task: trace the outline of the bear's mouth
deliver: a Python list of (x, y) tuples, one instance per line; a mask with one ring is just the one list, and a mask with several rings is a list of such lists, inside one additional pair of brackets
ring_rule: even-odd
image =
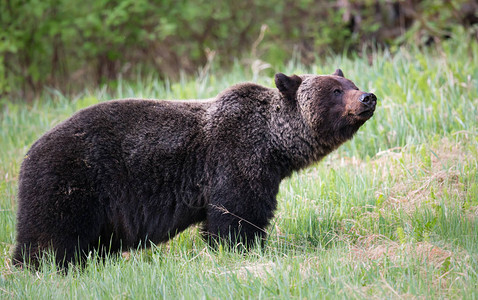
[(372, 117), (374, 112), (374, 109), (367, 109), (365, 110), (364, 110), (357, 115), (358, 116), (363, 119), (368, 119)]

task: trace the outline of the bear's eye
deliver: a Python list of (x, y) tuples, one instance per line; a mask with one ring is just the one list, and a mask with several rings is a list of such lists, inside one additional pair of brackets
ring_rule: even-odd
[(336, 89), (333, 91), (334, 95), (335, 95), (339, 96), (340, 95), (344, 92), (343, 91), (339, 89)]

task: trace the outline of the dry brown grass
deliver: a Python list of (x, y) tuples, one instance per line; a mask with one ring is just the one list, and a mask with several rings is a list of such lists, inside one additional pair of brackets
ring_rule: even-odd
[(383, 169), (391, 165), (388, 170), (397, 175), (397, 180), (390, 190), (387, 203), (394, 208), (400, 208), (407, 212), (411, 212), (421, 207), (425, 203), (430, 204), (434, 204), (443, 199), (445, 194), (453, 195), (457, 198), (463, 198), (464, 194), (464, 187), (460, 180), (459, 166), (469, 159), (470, 153), (462, 146), (445, 139), (438, 146), (429, 149), (430, 155), (430, 161), (428, 165), (420, 160), (416, 160), (416, 156), (412, 156), (406, 153), (393, 153), (393, 156), (396, 161), (402, 160), (405, 164), (395, 163), (390, 164), (389, 160), (379, 159), (374, 162), (378, 167)]
[(350, 254), (349, 258), (353, 261), (360, 262), (379, 261), (385, 258), (394, 263), (397, 263), (406, 257), (412, 257), (421, 262), (432, 265), (437, 268), (441, 267), (448, 258), (454, 257), (454, 253), (448, 250), (439, 247), (428, 242), (408, 243), (402, 244), (392, 241), (387, 241), (377, 235), (371, 235), (369, 236), (363, 237), (355, 244), (350, 246)]
[(225, 272), (220, 275), (235, 273), (238, 277), (239, 278), (244, 279), (250, 276), (254, 277), (258, 277), (264, 279), (270, 274), (273, 274), (274, 270), (276, 266), (274, 262), (267, 262), (263, 263), (249, 263), (234, 270)]
[[(426, 152), (428, 156), (425, 161), (416, 153), (411, 153), (409, 147), (402, 148), (398, 147), (379, 152), (372, 161), (368, 163), (355, 158), (337, 158), (339, 165), (344, 167), (365, 168), (369, 165), (381, 180), (392, 182), (387, 187), (376, 191), (377, 198), (381, 195), (387, 196), (384, 205), (388, 208), (401, 209), (409, 214), (425, 204), (429, 205), (436, 204), (445, 198), (458, 199), (463, 199), (466, 191), (464, 185), (460, 180), (460, 166), (472, 159), (476, 160), (467, 148), (446, 138), (440, 141), (437, 145), (429, 147)], [(454, 197), (445, 197), (450, 194)]]

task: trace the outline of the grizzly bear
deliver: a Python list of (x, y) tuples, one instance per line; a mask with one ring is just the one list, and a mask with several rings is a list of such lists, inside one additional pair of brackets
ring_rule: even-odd
[(16, 247), (13, 256), (16, 265), (36, 265), (44, 251), (53, 251), (59, 267), (80, 261), (92, 250), (102, 253), (111, 253), (130, 248), (165, 242), (193, 224), (203, 223), (203, 235), (212, 245), (224, 241), (232, 246), (243, 245), (246, 249), (265, 238), (265, 230), (276, 210), (276, 198), (281, 180), (298, 170), (318, 161), (350, 138), (373, 115), (377, 100), (375, 95), (361, 91), (338, 70), (332, 75), (317, 75), (287, 76), (280, 73), (275, 76), (276, 90), (251, 83), (239, 84), (225, 90), (213, 99), (200, 101), (168, 101), (129, 99), (104, 102), (81, 110), (49, 131), (36, 141), (26, 155), (22, 164), (19, 179)]

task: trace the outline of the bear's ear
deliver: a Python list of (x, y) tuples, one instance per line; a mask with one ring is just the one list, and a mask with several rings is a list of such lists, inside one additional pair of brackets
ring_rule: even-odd
[(302, 79), (296, 75), (288, 76), (282, 73), (277, 73), (275, 76), (275, 82), (276, 86), (279, 90), (285, 97), (287, 99), (293, 101), (295, 98), (296, 93), (299, 87), (302, 82)]
[(332, 75), (338, 76), (340, 77), (344, 77), (344, 75), (341, 69), (336, 69), (334, 73)]

